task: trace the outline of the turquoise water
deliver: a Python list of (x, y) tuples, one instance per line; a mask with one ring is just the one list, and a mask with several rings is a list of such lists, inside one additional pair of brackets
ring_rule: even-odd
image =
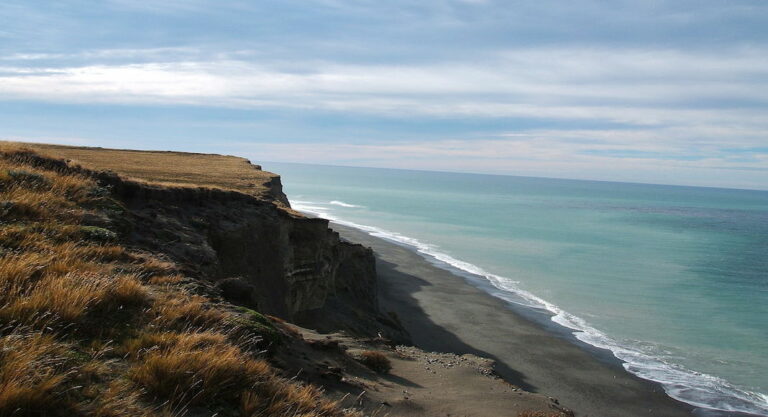
[(485, 277), (495, 288), (496, 295), (523, 305), (552, 311), (554, 321), (573, 330), (579, 340), (611, 350), (633, 374), (661, 382), (671, 396), (702, 407), (768, 415), (768, 307), (768, 191), (755, 191), (414, 171), (270, 163), (264, 168), (281, 174), (286, 192), (294, 208), (361, 228), (369, 233), (412, 246), (433, 261)]

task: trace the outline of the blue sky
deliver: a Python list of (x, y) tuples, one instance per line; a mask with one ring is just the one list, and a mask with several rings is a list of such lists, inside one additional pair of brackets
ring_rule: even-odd
[(0, 3), (0, 130), (1, 139), (147, 149), (170, 149), (243, 155), (255, 161), (281, 161), (678, 184), (768, 189), (768, 0), (523, 1), (463, 0), (384, 1), (300, 0), (258, 1), (6, 0)]

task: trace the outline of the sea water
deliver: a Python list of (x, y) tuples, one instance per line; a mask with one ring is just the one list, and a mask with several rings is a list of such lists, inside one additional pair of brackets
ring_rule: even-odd
[(491, 292), (514, 303), (551, 312), (553, 321), (571, 330), (580, 341), (611, 350), (631, 373), (661, 383), (671, 397), (705, 408), (768, 415), (768, 191), (756, 191), (419, 171), (271, 163), (264, 168), (281, 174), (285, 190), (295, 209), (327, 218), (412, 247), (436, 263), (480, 276), (490, 284)]

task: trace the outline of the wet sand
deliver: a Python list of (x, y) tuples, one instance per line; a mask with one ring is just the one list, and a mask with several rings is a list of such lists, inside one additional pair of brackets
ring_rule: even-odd
[(470, 353), (496, 361), (495, 371), (507, 381), (527, 391), (554, 397), (564, 406), (574, 411), (577, 416), (608, 417), (660, 416), (669, 417), (704, 415), (689, 405), (675, 400), (666, 395), (660, 385), (638, 378), (624, 370), (619, 362), (609, 353), (580, 343), (568, 333), (556, 330), (556, 326), (532, 319), (512, 310), (507, 303), (468, 283), (466, 279), (432, 264), (413, 250), (344, 226), (332, 224), (332, 228), (347, 240), (371, 247), (376, 252), (381, 309), (394, 312), (411, 335), (416, 346), (428, 351), (463, 354)]

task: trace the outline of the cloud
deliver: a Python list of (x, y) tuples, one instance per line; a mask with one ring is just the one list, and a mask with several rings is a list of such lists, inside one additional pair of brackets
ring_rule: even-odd
[[(491, 171), (537, 175), (608, 176), (633, 170), (650, 174), (674, 169), (676, 178), (705, 178), (696, 171), (733, 172), (750, 185), (760, 178), (768, 129), (768, 31), (763, 31), (768, 5), (748, 0), (611, 1), (587, 0), (573, 4), (553, 1), (433, 0), (422, 2), (357, 0), (167, 1), (112, 0), (91, 4), (82, 0), (63, 0), (53, 9), (18, 0), (0, 3), (0, 18), (9, 23), (0, 30), (0, 106), (7, 106), (4, 132), (54, 137), (53, 126), (64, 135), (130, 139), (129, 135), (158, 138), (195, 136), (200, 144), (207, 136), (271, 142), (275, 159), (305, 158), (309, 162), (344, 163)], [(121, 130), (91, 124), (94, 109)], [(301, 148), (265, 137), (308, 143), (332, 143), (327, 146)], [(156, 123), (136, 130), (132, 123), (151, 113)], [(138, 147), (155, 146), (149, 138), (135, 142)], [(34, 123), (38, 111), (45, 123)]]
[(259, 161), (284, 161), (414, 169), (438, 170), (587, 179), (640, 182), (768, 189), (768, 152), (756, 155), (753, 162), (730, 161), (723, 155), (703, 156), (694, 160), (667, 158), (665, 146), (649, 147), (662, 152), (663, 157), (617, 157), (609, 153), (597, 154), (583, 152), (590, 149), (612, 149), (612, 146), (597, 146), (581, 144), (533, 133), (524, 140), (453, 140), (426, 142), (356, 144), (352, 143), (328, 144), (321, 146), (308, 146), (297, 144), (273, 143), (252, 144), (240, 143), (230, 145)]
[[(0, 67), (0, 94), (9, 99), (28, 99), (70, 102), (193, 104), (251, 108), (258, 107), (283, 107), (403, 115), (495, 117), (528, 117), (589, 119), (638, 124), (677, 123), (715, 118), (750, 124), (759, 122), (768, 91), (768, 51), (751, 49), (714, 54), (637, 50), (508, 50), (485, 62), (468, 63), (457, 61), (418, 65), (371, 64), (356, 65), (319, 61), (294, 62), (288, 61), (256, 62), (226, 58), (210, 61), (177, 61), (106, 65), (50, 66), (21, 65)], [(156, 57), (163, 54), (195, 52), (176, 49), (152, 49), (147, 51), (125, 50), (86, 52), (88, 57)], [(733, 112), (726, 107), (745, 103), (748, 108)], [(16, 59), (33, 60), (39, 56), (16, 55)]]
[[(351, 155), (350, 160), (382, 165), (393, 164), (400, 158), (410, 161), (407, 165), (432, 164), (435, 169), (448, 169), (456, 158), (465, 169), (505, 171), (502, 161), (521, 161), (517, 170), (535, 161), (541, 167), (559, 165), (569, 176), (578, 175), (587, 165), (637, 167), (675, 164), (679, 169), (711, 167), (733, 170), (755, 170), (764, 156), (734, 160), (735, 152), (763, 147), (768, 136), (768, 121), (765, 117), (768, 76), (768, 51), (747, 48), (720, 54), (657, 50), (584, 49), (504, 50), (490, 62), (399, 65), (383, 64), (355, 65), (321, 61), (290, 62), (241, 60), (225, 56), (221, 59), (78, 66), (34, 66), (37, 58), (48, 62), (56, 56), (24, 56), (33, 64), (0, 67), (0, 93), (7, 99), (78, 103), (204, 106), (237, 109), (269, 109), (366, 115), (395, 120), (414, 118), (445, 119), (533, 119), (556, 125), (563, 121), (616, 126), (584, 129), (566, 124), (558, 128), (484, 133), (471, 140), (441, 140), (410, 145), (395, 142), (364, 145), (348, 144), (330, 151), (289, 151), (290, 145), (273, 144), (276, 154), (307, 158), (308, 162), (340, 163), (329, 155)], [(201, 54), (193, 49), (82, 51), (83, 56), (94, 58), (144, 59), (165, 56)], [(444, 161), (435, 166), (429, 157)], [(377, 142), (360, 136), (362, 142)]]

